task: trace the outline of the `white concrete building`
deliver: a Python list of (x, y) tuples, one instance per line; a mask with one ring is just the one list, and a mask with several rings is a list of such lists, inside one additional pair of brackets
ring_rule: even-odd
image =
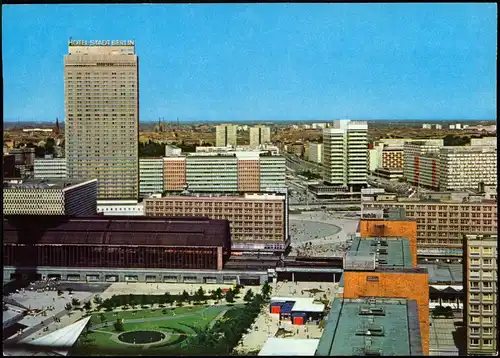
[(323, 161), (323, 144), (321, 143), (310, 142), (309, 145), (309, 161), (311, 161), (317, 163), (322, 163)]
[(66, 158), (35, 158), (34, 163), (34, 179), (61, 179), (67, 177), (67, 173)]
[(89, 180), (59, 179), (43, 180), (38, 179), (34, 180), (19, 181), (15, 183), (8, 183), (4, 182), (3, 191), (3, 215), (58, 215), (81, 216), (91, 216), (96, 214), (97, 196), (98, 184), (96, 179)]
[(163, 178), (164, 169), (163, 158), (140, 158), (139, 163), (139, 191), (139, 196), (143, 198), (151, 194), (158, 193), (162, 193), (164, 185), (164, 176)]
[(166, 157), (179, 156), (182, 154), (182, 150), (179, 148), (173, 145), (166, 145), (165, 148), (165, 155)]
[(366, 121), (336, 120), (331, 128), (325, 128), (323, 131), (324, 155), (325, 175), (325, 181), (333, 185), (346, 186), (365, 186), (367, 182), (368, 160), (368, 148), (367, 137), (368, 125)]
[(497, 145), (497, 138), (496, 136), (494, 137), (472, 138), (471, 137), (471, 141), (470, 145), (473, 146), (492, 146), (496, 147)]
[(249, 137), (250, 147), (257, 147), (264, 144), (272, 142), (271, 141), (271, 132), (270, 127), (262, 125), (258, 125), (258, 126), (251, 127), (250, 130)]
[(427, 123), (423, 123), (425, 124), (422, 124), (422, 128), (425, 129), (431, 129), (432, 125)]
[(447, 147), (441, 148), (439, 155), (439, 186), (441, 190), (458, 190), (473, 189), (477, 188), (479, 183), (482, 182), (486, 185), (497, 185), (497, 150), (496, 146), (469, 146)]
[(106, 216), (145, 216), (144, 204), (134, 200), (98, 200), (97, 203), (97, 212), (102, 213)]

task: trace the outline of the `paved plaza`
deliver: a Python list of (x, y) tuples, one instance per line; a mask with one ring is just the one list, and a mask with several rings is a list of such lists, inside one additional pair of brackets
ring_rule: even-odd
[[(315, 211), (298, 214), (291, 214), (289, 218), (290, 222), (290, 232), (293, 248), (292, 255), (297, 254), (308, 256), (328, 256), (341, 255), (344, 249), (345, 244), (349, 237), (356, 232), (359, 222), (359, 218), (348, 217), (344, 214), (332, 213), (325, 211)], [(306, 247), (305, 243), (311, 243), (311, 247)]]
[[(261, 350), (268, 338), (277, 336), (278, 330), (281, 328), (289, 332), (287, 338), (314, 339), (319, 339), (324, 331), (316, 325), (292, 325), (292, 322), (279, 321), (279, 315), (269, 313), (269, 305), (266, 305), (250, 328), (248, 333), (244, 335), (235, 350), (240, 354), (246, 354)], [(331, 304), (336, 292), (336, 287), (334, 283), (304, 282), (279, 282), (275, 285), (272, 285), (273, 289), (271, 297), (313, 297), (318, 300), (324, 300), (326, 294), (326, 298)], [(313, 289), (322, 290), (322, 292), (312, 293), (307, 291)]]
[[(225, 289), (233, 288), (235, 285), (227, 284), (198, 284), (176, 283), (133, 283), (119, 282), (113, 284), (105, 291), (100, 295), (104, 299), (111, 297), (114, 295), (127, 294), (148, 294), (146, 295), (155, 294), (164, 294), (167, 292), (172, 295), (181, 294), (184, 290), (193, 295), (201, 286), (207, 293), (218, 288)], [(259, 293), (261, 290), (261, 286), (245, 286), (241, 291), (243, 295), (249, 288), (255, 293)]]

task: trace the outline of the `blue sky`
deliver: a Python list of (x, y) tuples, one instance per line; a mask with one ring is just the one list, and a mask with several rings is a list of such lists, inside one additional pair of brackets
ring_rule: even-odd
[(260, 4), (164, 5), (160, 4), (114, 5), (2, 5), (3, 74), (4, 78), (4, 119), (9, 120), (53, 120), (64, 117), (63, 74), (63, 57), (67, 52), (67, 39), (134, 39), (140, 62), (140, 120), (153, 120), (163, 116), (167, 120), (229, 121), (260, 120), (329, 120), (341, 118), (364, 119), (496, 119), (496, 62), (497, 12), (495, 4)]

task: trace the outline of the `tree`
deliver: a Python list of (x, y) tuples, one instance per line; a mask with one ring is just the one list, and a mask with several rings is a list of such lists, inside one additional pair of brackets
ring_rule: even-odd
[(96, 305), (99, 305), (103, 303), (101, 302), (103, 302), (101, 297), (97, 295), (95, 296), (94, 296), (93, 300)]
[(174, 303), (174, 299), (167, 291), (164, 295), (164, 302), (167, 304), (172, 305), (173, 301)]
[(232, 290), (230, 290), (226, 292), (225, 298), (228, 303), (233, 303), (234, 301), (234, 294)]
[(217, 300), (221, 300), (224, 295), (223, 296), (223, 292), (221, 288), (220, 287), (216, 289), (215, 292), (215, 293)]
[(71, 303), (68, 302), (65, 306), (65, 309), (69, 311), (73, 308), (71, 304)]
[(92, 305), (90, 301), (88, 301), (84, 303), (84, 309), (88, 311), (92, 309)]
[(199, 299), (199, 300), (203, 300), (205, 297), (205, 292), (201, 286), (199, 286), (201, 287), (197, 290), (196, 295)]
[(106, 317), (102, 312), (99, 316), (101, 322), (103, 325), (106, 321)]
[(76, 298), (73, 298), (71, 302), (73, 306), (77, 307), (81, 305), (80, 301)]
[(248, 303), (253, 300), (253, 295), (254, 295), (251, 289), (249, 289), (246, 293), (243, 299), (243, 300)]
[(268, 282), (266, 281), (263, 286), (261, 290), (262, 294), (262, 295), (265, 299), (269, 299), (272, 289)]
[(191, 297), (187, 291), (185, 290), (184, 290), (181, 295), (181, 299), (184, 301), (188, 301), (190, 302)]
[(53, 154), (54, 152), (54, 150), (55, 142), (53, 138), (48, 138), (46, 142), (44, 147), (45, 151), (45, 154)]
[(123, 319), (118, 318), (116, 322), (113, 324), (114, 326), (115, 331), (119, 332), (123, 332), (125, 330), (124, 327), (123, 323)]

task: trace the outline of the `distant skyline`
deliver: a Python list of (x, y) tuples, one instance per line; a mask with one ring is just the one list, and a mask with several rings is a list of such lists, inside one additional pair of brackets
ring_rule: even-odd
[(228, 122), (257, 121), (327, 121), (343, 118), (366, 120), (496, 120), (496, 78), (497, 4), (457, 3), (379, 4), (224, 4), (50, 5), (2, 5), (2, 24), (4, 99), (4, 121), (64, 121), (63, 55), (67, 54), (69, 38), (87, 40), (134, 40), (139, 58), (140, 122), (155, 121), (161, 116), (166, 121)]

